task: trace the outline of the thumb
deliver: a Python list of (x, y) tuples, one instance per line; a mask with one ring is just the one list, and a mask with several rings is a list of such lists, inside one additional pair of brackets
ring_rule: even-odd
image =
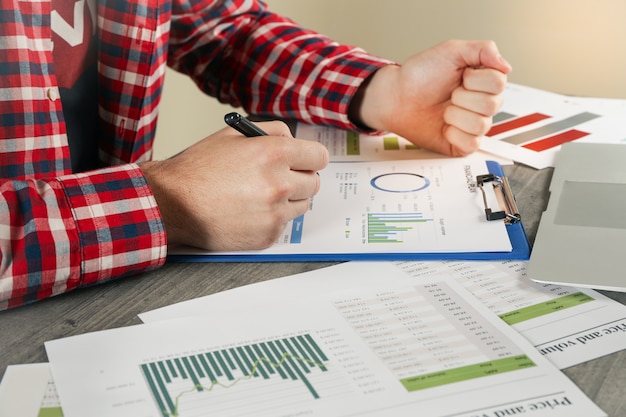
[(472, 41), (470, 42), (466, 42), (460, 49), (459, 47), (461, 57), (465, 66), (469, 66), (477, 68), (488, 68), (495, 69), (505, 74), (511, 73), (512, 67), (501, 55), (494, 41)]

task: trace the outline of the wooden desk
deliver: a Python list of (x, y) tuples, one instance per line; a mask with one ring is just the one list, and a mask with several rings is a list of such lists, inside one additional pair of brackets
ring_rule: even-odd
[[(136, 314), (177, 302), (211, 294), (239, 286), (325, 267), (334, 263), (243, 263), (167, 264), (159, 270), (93, 287), (82, 289), (33, 304), (0, 313), (0, 379), (8, 365), (47, 361), (44, 346), (44, 341), (88, 332), (141, 323)], [(612, 417), (626, 416), (626, 350), (569, 368), (564, 371), (584, 392)], [(519, 165), (505, 167), (530, 241), (534, 240), (541, 213), (547, 204), (548, 190), (552, 169), (536, 170)], [(608, 296), (626, 304), (626, 293), (602, 292)]]

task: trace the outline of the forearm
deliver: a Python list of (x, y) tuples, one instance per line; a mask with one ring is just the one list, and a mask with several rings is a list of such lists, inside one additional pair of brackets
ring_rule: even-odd
[[(372, 56), (358, 48), (339, 44), (320, 34), (302, 28), (290, 20), (272, 13), (259, 2), (234, 2), (237, 12), (225, 19), (219, 18), (209, 19), (202, 25), (194, 26), (195, 32), (184, 31), (189, 27), (185, 19), (179, 21), (175, 18), (173, 24), (169, 64), (178, 70), (191, 75), (205, 92), (236, 107), (240, 106), (254, 114), (280, 117), (350, 129), (355, 128), (347, 114), (350, 101), (364, 80), (381, 67), (390, 64), (388, 60)], [(216, 11), (201, 13), (195, 10), (199, 14), (210, 16), (220, 15)]]

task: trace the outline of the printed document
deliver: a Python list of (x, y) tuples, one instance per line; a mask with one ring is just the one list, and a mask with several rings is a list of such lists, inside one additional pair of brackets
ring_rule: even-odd
[(319, 173), (322, 185), (318, 194), (312, 198), (309, 211), (287, 224), (282, 235), (272, 247), (261, 251), (207, 252), (191, 248), (171, 248), (169, 254), (244, 255), (396, 254), (479, 252), (509, 252), (513, 249), (503, 221), (486, 221), (485, 207), (481, 192), (476, 188), (476, 176), (488, 174), (485, 158), (469, 157), (410, 161), (406, 160), (379, 162), (333, 163)]
[[(520, 412), (538, 417), (583, 415), (590, 417), (606, 415), (567, 378), (519, 334), (470, 295), (457, 281), (425, 278), (417, 282), (389, 263), (380, 263), (377, 271), (390, 279), (388, 283), (328, 292), (325, 296), (286, 298), (263, 309), (251, 309), (244, 300), (232, 298), (229, 308), (219, 308), (202, 317), (167, 320), (82, 335), (46, 342), (46, 348), (65, 417), (131, 416), (160, 417), (206, 415), (207, 409), (221, 416), (356, 416), (438, 416), (493, 417)], [(352, 263), (343, 268), (314, 271), (319, 274), (367, 273), (368, 264)], [(260, 300), (268, 293), (259, 285), (255, 296)]]
[(624, 109), (626, 109), (626, 100), (576, 97), (558, 94), (521, 85), (509, 83), (504, 92), (504, 103), (500, 111), (493, 119), (494, 124), (481, 143), (481, 150), (525, 164), (538, 169), (554, 166), (555, 158), (562, 144), (574, 141), (600, 143), (626, 143), (626, 126), (623, 122)]
[[(402, 277), (412, 279), (417, 283), (426, 278), (437, 277), (446, 281), (455, 281), (461, 285), (479, 302), (532, 343), (539, 352), (561, 369), (588, 361), (595, 358), (626, 349), (626, 306), (608, 298), (593, 290), (546, 284), (538, 284), (525, 277), (526, 261), (428, 261), (424, 262), (399, 262), (391, 264), (405, 273)], [(140, 318), (145, 322), (198, 315), (214, 314), (235, 302), (239, 303), (251, 311), (257, 311), (286, 298), (297, 299), (312, 295), (324, 295), (330, 291), (345, 290), (366, 285), (386, 285), (399, 277), (395, 274), (387, 274), (385, 263), (365, 262), (341, 264), (320, 270), (277, 279), (183, 302), (140, 314)]]

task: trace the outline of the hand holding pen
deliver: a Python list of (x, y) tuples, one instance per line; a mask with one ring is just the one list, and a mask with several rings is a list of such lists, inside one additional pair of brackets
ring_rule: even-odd
[(281, 237), (287, 222), (309, 211), (311, 197), (319, 191), (320, 179), (316, 173), (327, 165), (329, 157), (327, 149), (316, 141), (294, 139), (284, 122), (264, 122), (257, 125), (236, 114), (225, 116), (226, 123), (247, 137), (264, 136), (257, 140), (232, 140), (239, 135), (230, 128), (222, 129), (206, 137), (179, 154), (166, 160), (143, 163), (141, 167), (156, 200), (166, 231), (168, 244), (184, 244), (208, 250), (223, 251), (261, 249), (270, 246)]

